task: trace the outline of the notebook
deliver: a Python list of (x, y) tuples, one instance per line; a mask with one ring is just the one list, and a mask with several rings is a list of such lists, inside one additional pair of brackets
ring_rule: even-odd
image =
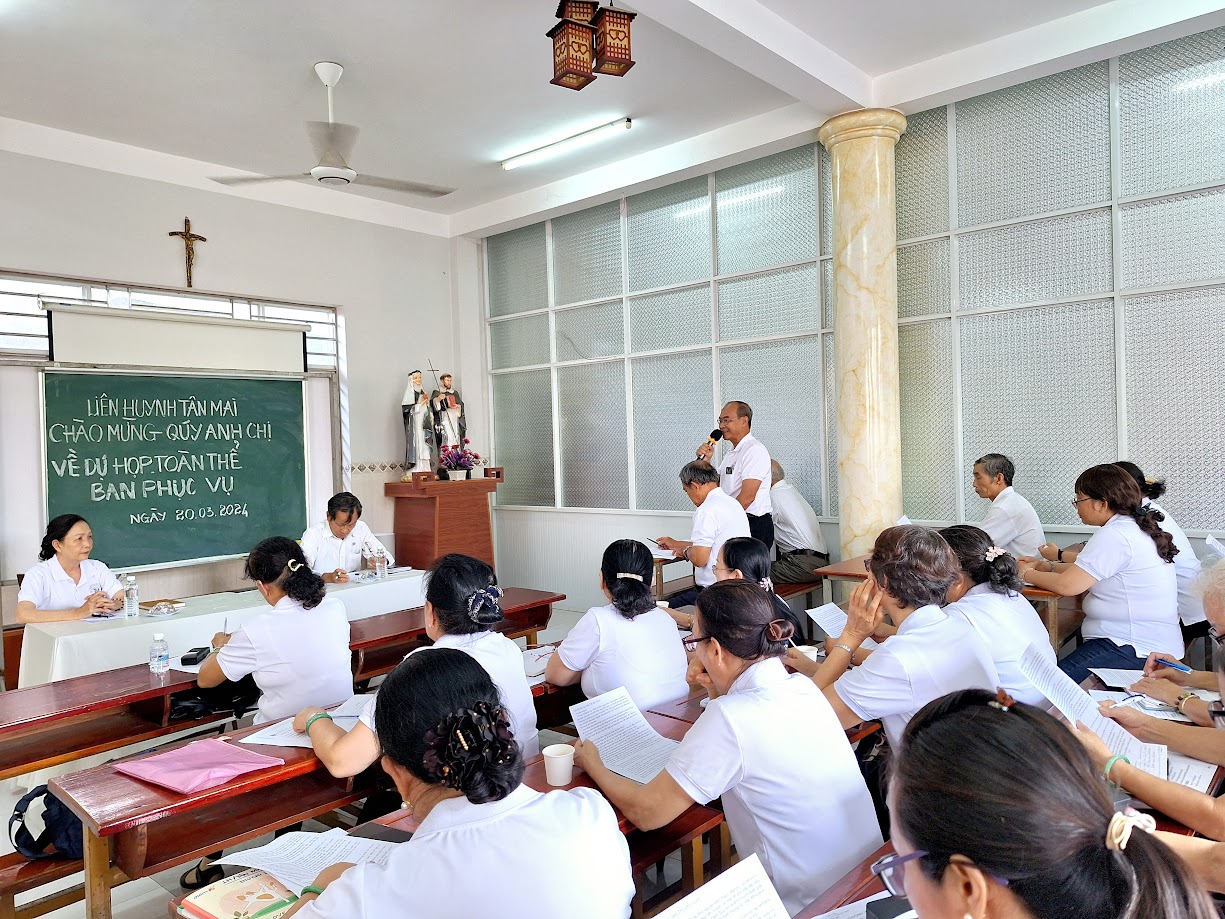
[(179, 914), (199, 919), (280, 919), (298, 898), (269, 874), (258, 869), (246, 869), (207, 886), (185, 897), (179, 907)]

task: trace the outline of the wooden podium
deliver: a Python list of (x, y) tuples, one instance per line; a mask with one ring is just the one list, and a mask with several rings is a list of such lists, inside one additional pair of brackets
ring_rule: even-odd
[(397, 564), (407, 564), (418, 569), (427, 569), (437, 557), (449, 553), (460, 553), (480, 559), (494, 567), (494, 554), (489, 497), (505, 477), (502, 467), (485, 468), (483, 477), (464, 480), (440, 480), (431, 472), (415, 473), (410, 483), (385, 483), (385, 495), (395, 499), (393, 523), (394, 553)]

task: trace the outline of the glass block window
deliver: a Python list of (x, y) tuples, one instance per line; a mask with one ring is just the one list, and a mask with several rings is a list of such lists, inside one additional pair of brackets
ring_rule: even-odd
[(620, 295), (623, 289), (622, 281), (621, 224), (619, 201), (552, 220), (554, 287), (556, 305), (560, 305)]
[(523, 372), (493, 375), (492, 418), (498, 465), (507, 468), (506, 480), (499, 486), (498, 496), (502, 503), (520, 505), (555, 506), (555, 483), (550, 371), (543, 369)]
[(490, 324), (490, 334), (492, 365), (494, 370), (545, 364), (550, 362), (549, 333), (549, 316), (545, 314), (537, 314), (527, 317), (505, 320)]
[(818, 306), (818, 272), (815, 263), (759, 275), (752, 275), (720, 282), (718, 288), (720, 340), (735, 340), (819, 329), (820, 325)]
[(898, 141), (895, 152), (897, 233), (900, 240), (935, 235), (949, 230), (949, 193), (947, 111), (944, 107), (908, 116), (906, 131)]
[(822, 256), (833, 256), (834, 227), (833, 211), (832, 170), (830, 155), (823, 145), (817, 144), (820, 179), (820, 252)]
[(826, 508), (826, 513), (831, 516), (837, 516), (839, 512), (838, 468), (837, 455), (837, 401), (834, 338), (833, 334), (823, 334), (822, 339), (823, 361), (822, 385), (824, 397), (826, 435), (826, 446), (827, 492), (829, 497)]
[(817, 207), (816, 172), (812, 146), (805, 146), (715, 173), (715, 197), (717, 232), (717, 270), (720, 275), (744, 272), (816, 258)]
[(626, 302), (630, 311), (631, 347), (634, 352), (653, 351), (711, 343), (711, 290), (708, 284), (700, 287), (691, 287), (669, 292), (632, 298)]
[(897, 253), (898, 315), (904, 318), (951, 312), (950, 245), (947, 237), (899, 247)]
[(954, 399), (951, 320), (937, 320), (903, 325), (899, 328), (899, 372), (901, 421), (901, 448), (904, 513), (913, 520), (956, 521), (957, 514), (956, 442), (953, 411)]
[(690, 510), (694, 507), (681, 489), (678, 476), (681, 468), (693, 459), (697, 445), (714, 426), (717, 408), (714, 404), (712, 354), (708, 350), (663, 356), (632, 359), (633, 426), (638, 509)]
[(1225, 279), (1225, 187), (1179, 197), (1158, 199), (1124, 205), (1121, 209), (1123, 260), (1123, 288), (1130, 289), (1173, 285), (1206, 280)]
[(711, 277), (711, 203), (707, 177), (701, 177), (650, 192), (627, 198), (628, 230), (629, 291), (636, 291), (666, 287)]
[(588, 360), (618, 355), (624, 353), (623, 301), (617, 301), (557, 311), (555, 315), (555, 342), (557, 362)]
[(496, 317), (545, 308), (548, 304), (547, 281), (545, 223), (541, 223), (490, 237), (486, 241), (489, 315)]
[(576, 365), (558, 368), (557, 373), (562, 471), (562, 505), (568, 507), (623, 508), (628, 506), (628, 483), (625, 414), (625, 362), (616, 361)]

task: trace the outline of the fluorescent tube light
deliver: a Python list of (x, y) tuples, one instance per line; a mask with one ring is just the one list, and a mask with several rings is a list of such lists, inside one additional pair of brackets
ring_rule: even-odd
[(632, 127), (632, 121), (629, 117), (617, 120), (509, 158), (501, 162), (503, 170), (508, 170), (537, 163), (544, 160), (567, 153), (597, 141), (611, 137), (619, 130), (625, 130)]

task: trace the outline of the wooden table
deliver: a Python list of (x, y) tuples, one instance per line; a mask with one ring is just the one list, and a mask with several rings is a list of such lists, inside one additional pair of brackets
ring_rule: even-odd
[[(1059, 606), (1062, 597), (1056, 593), (1027, 584), (1021, 592), (1039, 611), (1047, 627), (1049, 640), (1056, 651), (1061, 645)], [(825, 602), (832, 602), (832, 581), (861, 581), (867, 578), (865, 563), (870, 556), (862, 555), (825, 566), (814, 571), (823, 577), (823, 596)]]
[(170, 721), (170, 694), (196, 687), (196, 675), (172, 669), (163, 675), (153, 675), (145, 664), (0, 693), (0, 779), (6, 779), (219, 720), (216, 715), (198, 720)]
[[(425, 633), (424, 607), (417, 607), (350, 622), (350, 647), (353, 654), (353, 670), (355, 681), (362, 682), (376, 676), (390, 672), (411, 650), (431, 643)], [(549, 591), (520, 588), (506, 588), (501, 603), (505, 618), (493, 628), (513, 639), (526, 636), (529, 644), (535, 644), (538, 633), (546, 627), (551, 619), (552, 604), (566, 599), (566, 595)]]
[[(258, 751), (285, 759), (284, 765), (245, 774), (220, 786), (184, 795), (122, 775), (110, 763), (50, 780), (51, 791), (83, 821), (86, 915), (92, 919), (109, 919), (111, 911), (112, 860), (128, 879), (147, 876), (332, 810), (366, 796), (373, 784), (374, 773), (368, 772), (354, 779), (333, 779), (310, 748), (260, 746)], [(233, 741), (262, 729), (262, 724), (226, 736)]]
[[(694, 724), (705, 709), (702, 704), (707, 697), (705, 689), (695, 689), (686, 696), (673, 701), (655, 706), (644, 714), (661, 716), (678, 720), (690, 725)], [(880, 722), (870, 721), (845, 730), (849, 742), (853, 744), (881, 730)]]
[[(665, 600), (669, 593), (676, 593), (693, 585), (686, 583), (692, 580), (693, 575), (678, 579), (672, 582), (665, 582), (664, 575), (665, 566), (687, 561), (682, 557), (663, 558), (653, 557), (654, 572), (652, 586), (652, 592), (657, 601)], [(668, 588), (669, 583), (674, 589)]]

